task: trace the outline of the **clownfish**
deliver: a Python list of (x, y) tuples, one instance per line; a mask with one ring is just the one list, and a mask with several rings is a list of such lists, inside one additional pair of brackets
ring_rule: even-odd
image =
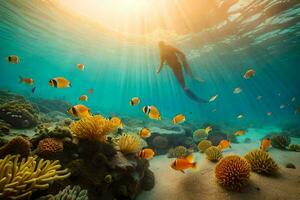
[(161, 116), (159, 111), (155, 106), (151, 106), (147, 105), (149, 106), (144, 106), (142, 109), (143, 111), (150, 119), (161, 120)]
[(71, 82), (68, 80), (62, 77), (57, 77), (49, 80), (49, 85), (56, 88), (66, 88), (71, 87)]
[(79, 105), (76, 105), (70, 108), (70, 110), (69, 108), (67, 112), (75, 117), (81, 118), (89, 116), (91, 116), (90, 109), (87, 107), (81, 104), (77, 104)]

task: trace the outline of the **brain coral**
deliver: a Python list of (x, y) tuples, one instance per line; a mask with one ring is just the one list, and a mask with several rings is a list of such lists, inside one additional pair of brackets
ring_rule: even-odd
[(78, 121), (72, 123), (70, 126), (71, 133), (76, 137), (81, 138), (93, 140), (97, 140), (101, 142), (105, 142), (106, 138), (106, 134), (107, 135), (111, 133), (117, 129), (117, 127), (109, 120), (100, 115), (94, 115), (96, 116), (91, 116), (82, 118)]
[(278, 169), (278, 167), (277, 165), (270, 155), (270, 154), (262, 150), (258, 149), (250, 152), (245, 155), (246, 160), (250, 163), (252, 170), (252, 171), (263, 174), (271, 174), (275, 173)]
[(198, 147), (198, 149), (200, 153), (204, 153), (206, 150), (207, 149), (212, 146), (212, 145), (211, 141), (207, 140), (201, 140), (203, 141), (199, 142)]
[(170, 158), (176, 158), (185, 157), (191, 153), (186, 147), (182, 146), (178, 146), (173, 149), (172, 147), (169, 151), (168, 154), (169, 159)]
[(206, 149), (205, 153), (206, 155), (206, 159), (212, 161), (218, 161), (222, 158), (222, 154), (219, 148), (218, 148), (214, 146), (211, 147), (207, 148), (209, 149)]
[(227, 189), (235, 191), (239, 191), (240, 190), (248, 184), (250, 175), (251, 168), (249, 163), (243, 158), (239, 156), (235, 155), (231, 155), (225, 157), (219, 161), (215, 168), (215, 176), (217, 180), (218, 183)]
[(122, 134), (118, 139), (118, 140), (117, 144), (121, 152), (125, 154), (135, 153), (141, 150), (142, 146), (141, 140), (139, 136), (135, 134), (132, 134), (128, 133), (126, 134)]
[(282, 149), (286, 149), (286, 147), (290, 144), (291, 140), (289, 136), (285, 135), (273, 135), (271, 138), (271, 143), (272, 147)]
[(20, 154), (21, 157), (27, 157), (30, 153), (30, 142), (26, 139), (20, 136), (13, 138), (10, 142), (0, 148), (0, 158), (2, 158), (9, 154), (14, 155)]
[(42, 140), (41, 140), (38, 145), (37, 148), (37, 154), (42, 157), (50, 157), (55, 156), (62, 152), (63, 150), (63, 144), (62, 140), (54, 138), (46, 138)]

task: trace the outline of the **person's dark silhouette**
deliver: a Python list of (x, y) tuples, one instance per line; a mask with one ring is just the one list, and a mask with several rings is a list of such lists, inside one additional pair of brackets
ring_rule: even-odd
[[(182, 88), (183, 88), (186, 95), (195, 101), (199, 103), (206, 103), (209, 102), (205, 100), (198, 97), (186, 86), (184, 77), (182, 69), (182, 65), (186, 72), (190, 77), (194, 78), (189, 65), (187, 62), (185, 54), (176, 48), (169, 45), (167, 45), (162, 41), (159, 42), (160, 56), (160, 65), (157, 71), (157, 73), (159, 73), (163, 67), (165, 62), (168, 64), (168, 65), (172, 70)], [(199, 78), (198, 81), (200, 81)]]

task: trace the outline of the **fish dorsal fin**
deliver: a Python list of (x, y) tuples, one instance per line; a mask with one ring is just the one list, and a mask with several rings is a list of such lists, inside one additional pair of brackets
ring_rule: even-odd
[(189, 155), (185, 158), (189, 163), (193, 163), (194, 161), (194, 156), (195, 155), (191, 154)]

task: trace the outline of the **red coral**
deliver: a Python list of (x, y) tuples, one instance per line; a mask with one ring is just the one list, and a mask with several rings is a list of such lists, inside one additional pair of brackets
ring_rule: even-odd
[(59, 154), (63, 151), (63, 144), (62, 140), (61, 140), (54, 138), (46, 138), (42, 140), (41, 140), (38, 145), (37, 148), (37, 154), (42, 157), (51, 157), (55, 156)]
[(30, 142), (26, 139), (20, 136), (13, 138), (10, 142), (0, 148), (0, 158), (4, 157), (9, 154), (14, 155), (20, 154), (22, 158), (23, 157), (27, 157), (30, 153)]

